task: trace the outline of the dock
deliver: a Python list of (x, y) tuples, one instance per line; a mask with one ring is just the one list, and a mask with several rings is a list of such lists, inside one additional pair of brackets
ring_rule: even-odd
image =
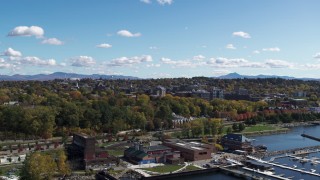
[(237, 177), (247, 178), (255, 180), (260, 180), (264, 178), (261, 177), (253, 175), (255, 174), (248, 173), (234, 169), (230, 169), (226, 167), (219, 167), (219, 168), (222, 172), (226, 174), (230, 174)]
[(315, 140), (320, 142), (320, 138), (316, 137), (306, 134), (304, 134), (304, 133), (300, 135), (303, 137), (305, 137), (310, 139)]
[(269, 176), (276, 179), (285, 180), (290, 180), (290, 178), (286, 178), (281, 176), (282, 175), (268, 174), (261, 171), (259, 171), (245, 167), (243, 167), (243, 169), (256, 173), (261, 174), (267, 176)]
[(298, 172), (311, 175), (315, 176), (320, 177), (320, 174), (314, 172), (306, 171), (302, 169), (295, 168), (283, 165), (270, 162), (262, 160), (252, 156), (247, 156), (247, 158), (257, 161), (261, 163), (272, 165), (278, 167), (285, 169), (287, 169)]

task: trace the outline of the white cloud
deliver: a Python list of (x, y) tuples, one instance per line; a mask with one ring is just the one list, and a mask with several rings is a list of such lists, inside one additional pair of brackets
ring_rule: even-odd
[(12, 67), (12, 65), (8, 63), (6, 63), (6, 61), (2, 58), (0, 58), (0, 69), (3, 69)]
[(122, 57), (111, 60), (111, 62), (109, 63), (107, 63), (107, 65), (112, 66), (128, 66), (136, 64), (139, 64), (145, 62), (152, 62), (152, 56), (148, 55), (141, 55), (143, 56), (126, 57)]
[(146, 67), (160, 67), (162, 65), (158, 64), (147, 64)]
[(207, 64), (213, 67), (222, 68), (293, 68), (294, 66), (295, 65), (291, 63), (283, 60), (277, 60), (269, 59), (264, 62), (251, 62), (248, 60), (241, 58), (230, 59), (222, 57), (217, 57), (219, 58), (211, 58), (210, 61), (207, 62)]
[(206, 57), (202, 55), (196, 55), (198, 56), (194, 56), (193, 59), (193, 60), (197, 61), (201, 61), (205, 59)]
[(54, 66), (56, 65), (56, 61), (53, 59), (43, 60), (37, 57), (33, 56), (27, 56), (29, 57), (25, 57), (19, 60), (21, 61), (18, 61), (22, 64), (36, 65), (39, 66)]
[(162, 5), (166, 5), (165, 4), (171, 5), (173, 2), (173, 0), (157, 0), (158, 3)]
[(112, 46), (112, 45), (105, 43), (97, 45), (96, 46), (96, 47), (101, 48), (111, 48)]
[(283, 60), (279, 60), (269, 59), (268, 60), (267, 59), (265, 63), (268, 67), (273, 68), (292, 68), (293, 66), (293, 64), (289, 62)]
[(44, 31), (41, 27), (37, 26), (29, 26), (31, 27), (25, 26), (17, 26), (19, 27), (15, 27), (12, 31), (8, 33), (8, 36), (34, 36), (38, 38), (39, 38), (43, 37), (44, 33)]
[(0, 63), (0, 69), (5, 69), (13, 67), (14, 66), (8, 63)]
[(130, 31), (126, 30), (121, 30), (116, 33), (119, 35), (125, 37), (137, 37), (141, 36), (141, 33), (131, 33)]
[(173, 65), (173, 68), (180, 67), (187, 67), (194, 68), (198, 66), (201, 66), (205, 64), (205, 62), (193, 62), (189, 60), (179, 60), (175, 61), (168, 58), (164, 58), (164, 57), (159, 60), (164, 64), (168, 64)]
[(157, 50), (159, 48), (155, 46), (150, 46), (149, 49), (152, 50)]
[(141, 0), (139, 1), (147, 4), (150, 4), (151, 2), (151, 0)]
[(88, 56), (80, 56), (72, 58), (71, 57), (72, 66), (81, 67), (88, 67), (93, 65), (97, 63), (95, 61), (92, 57)]
[(251, 38), (251, 37), (248, 33), (241, 31), (237, 32), (233, 32), (233, 34), (231, 35), (240, 37), (245, 38)]
[(319, 70), (320, 68), (320, 64), (307, 64), (302, 66), (308, 70), (312, 69)]
[(236, 47), (232, 44), (227, 44), (226, 47), (228, 49), (236, 49)]
[(225, 68), (240, 67), (248, 64), (249, 62), (248, 60), (241, 58), (230, 59), (222, 57), (217, 57), (219, 58), (211, 58), (210, 61), (207, 62), (207, 64), (215, 67)]
[(273, 47), (271, 48), (263, 48), (262, 51), (266, 51), (275, 52), (279, 52), (280, 50), (281, 49), (277, 47)]
[(5, 56), (20, 57), (22, 56), (22, 53), (19, 51), (17, 51), (9, 47), (8, 49), (4, 51), (3, 55)]
[(49, 39), (45, 39), (40, 43), (45, 44), (56, 45), (60, 45), (64, 44), (62, 41), (56, 38), (47, 38)]
[(316, 54), (313, 56), (313, 58), (320, 59), (320, 52)]
[(255, 54), (260, 54), (260, 51), (256, 50), (252, 52)]

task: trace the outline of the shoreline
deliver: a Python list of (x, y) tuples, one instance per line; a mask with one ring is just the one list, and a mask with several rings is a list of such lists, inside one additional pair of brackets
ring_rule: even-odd
[(273, 126), (281, 128), (282, 129), (272, 130), (259, 131), (253, 132), (247, 132), (241, 133), (249, 137), (262, 136), (266, 135), (283, 134), (290, 132), (292, 128), (296, 127), (305, 126), (312, 126), (316, 125), (312, 123), (318, 123), (318, 121), (309, 121), (307, 122), (296, 122), (290, 123), (274, 124)]

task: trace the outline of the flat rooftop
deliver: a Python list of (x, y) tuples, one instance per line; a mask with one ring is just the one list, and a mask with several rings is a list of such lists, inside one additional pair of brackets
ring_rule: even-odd
[(178, 139), (168, 139), (170, 140), (166, 140), (166, 144), (167, 143), (177, 146), (188, 149), (193, 150), (201, 151), (202, 150), (207, 150), (208, 148), (208, 144), (206, 144), (198, 142), (188, 142), (182, 141)]

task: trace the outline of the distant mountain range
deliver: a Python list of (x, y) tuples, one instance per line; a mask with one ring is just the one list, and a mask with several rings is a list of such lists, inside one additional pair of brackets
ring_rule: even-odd
[(96, 74), (88, 75), (72, 73), (56, 72), (51, 74), (47, 74), (27, 75), (20, 75), (18, 74), (10, 76), (8, 75), (0, 75), (0, 80), (9, 81), (20, 81), (37, 80), (41, 81), (59, 79), (68, 79), (77, 78), (82, 79), (84, 78), (99, 79), (138, 79), (140, 78), (130, 76), (114, 75), (104, 75)]
[[(115, 75), (103, 75), (97, 74), (87, 75), (74, 73), (56, 72), (55, 73), (49, 74), (24, 75), (22, 75), (16, 74), (11, 76), (7, 75), (0, 75), (0, 80), (9, 81), (20, 81), (37, 80), (41, 81), (59, 79), (81, 79), (85, 78), (96, 79), (139, 79), (141, 78), (131, 76)], [(231, 73), (229, 74), (217, 77), (213, 77), (219, 79), (245, 79), (243, 78), (251, 79), (255, 79), (259, 78), (263, 79), (268, 78), (276, 78), (289, 79), (310, 80), (320, 80), (320, 79), (310, 78), (298, 78), (287, 76), (265, 75), (258, 75), (254, 76), (246, 75), (241, 75), (237, 73)]]
[(243, 78), (252, 79), (256, 79), (261, 78), (259, 79), (274, 78), (278, 78), (290, 80), (291, 79), (308, 80), (318, 80), (320, 79), (310, 78), (297, 78), (289, 76), (285, 76), (269, 75), (258, 75), (254, 76), (250, 75), (241, 75), (237, 73), (228, 73), (230, 74), (219, 76), (220, 77), (216, 77), (214, 78), (223, 79), (245, 79)]

